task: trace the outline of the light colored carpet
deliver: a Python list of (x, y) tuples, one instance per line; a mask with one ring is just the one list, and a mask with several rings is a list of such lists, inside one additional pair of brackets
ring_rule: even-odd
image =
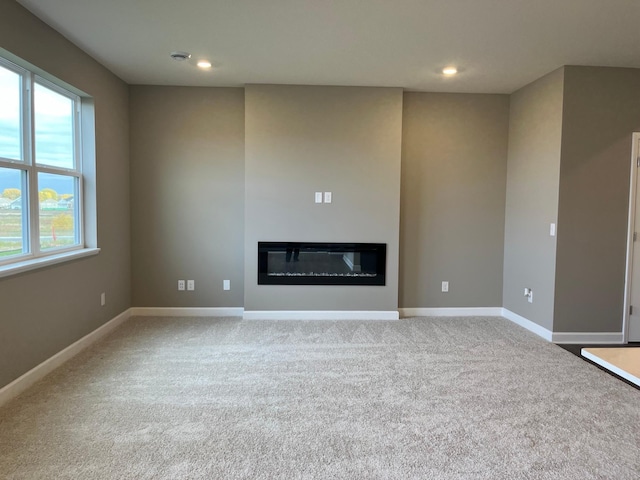
[(638, 479), (640, 469), (640, 392), (571, 354), (500, 318), (417, 318), (392, 322), (332, 321), (246, 321), (231, 319), (175, 318), (134, 318), (100, 343), (73, 359), (26, 393), (0, 410), (0, 477), (10, 479), (581, 479)]

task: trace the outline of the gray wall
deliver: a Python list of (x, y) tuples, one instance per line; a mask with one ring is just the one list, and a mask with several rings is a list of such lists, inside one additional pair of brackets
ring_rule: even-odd
[[(549, 225), (557, 220), (562, 124), (564, 69), (559, 69), (512, 94), (510, 109), (504, 254), (503, 301), (504, 307), (548, 329), (553, 330), (554, 289), (556, 256), (556, 238), (549, 235)], [(533, 288), (533, 303), (528, 303), (523, 294), (524, 287)], [(557, 226), (561, 236), (565, 227), (562, 223)]]
[[(504, 229), (503, 306), (555, 332), (621, 331), (631, 132), (640, 130), (640, 70), (566, 66), (513, 93), (510, 99), (504, 228), (500, 223), (504, 189), (505, 97), (477, 95), (405, 94), (399, 89), (344, 87), (248, 86), (246, 90), (131, 87), (12, 0), (0, 0), (0, 46), (94, 97), (96, 116), (97, 224), (99, 255), (0, 279), (0, 386), (6, 384), (130, 307), (132, 290), (135, 306), (244, 306), (249, 310), (312, 309), (394, 310), (398, 305), (399, 238), (402, 242), (400, 307), (493, 306), (500, 305), (500, 231)], [(256, 242), (263, 239), (279, 240), (376, 241), (388, 243), (388, 278), (386, 287), (273, 287), (256, 285)], [(176, 292), (176, 279), (196, 279), (196, 292)], [(315, 205), (314, 191), (333, 191), (335, 203)], [(534, 303), (529, 305), (521, 294), (524, 286), (534, 289)], [(438, 292), (441, 280), (452, 282), (448, 296)], [(558, 220), (558, 239), (549, 235), (549, 223)], [(232, 291), (222, 292), (222, 279), (232, 280)], [(100, 292), (107, 292), (107, 306), (100, 307)], [(400, 193), (401, 149), (403, 189)], [(129, 134), (133, 163), (129, 165)], [(402, 235), (399, 226), (402, 201)]]
[[(243, 302), (244, 138), (244, 91), (240, 88), (198, 88), (135, 86), (131, 88), (131, 153), (133, 305), (159, 307), (241, 307)], [(177, 279), (194, 279), (196, 291), (177, 292)], [(231, 291), (223, 291), (223, 279), (231, 279)]]
[[(343, 87), (277, 86), (246, 86), (245, 98), (245, 310), (397, 310), (402, 96), (402, 89)], [(387, 244), (387, 278), (385, 287), (357, 286), (257, 286), (257, 241), (381, 242)], [(314, 204), (314, 191), (333, 191), (333, 204)]]
[[(0, 279), (0, 387), (8, 383), (130, 307), (130, 237), (128, 88), (123, 82), (56, 32), (11, 0), (0, 0), (0, 44), (3, 48), (94, 97), (96, 117), (97, 193), (98, 245), (102, 250), (99, 255), (11, 277)], [(107, 304), (100, 308), (100, 292), (106, 292)]]
[[(405, 93), (403, 111), (400, 273), (400, 307), (500, 307), (502, 302), (503, 249), (509, 106), (509, 95), (440, 94), (436, 93)], [(441, 293), (441, 281), (450, 281), (448, 293)]]
[(601, 332), (620, 332), (622, 327), (629, 185), (632, 139), (632, 132), (640, 130), (640, 69), (578, 67), (565, 67), (564, 115), (562, 129), (562, 158), (560, 170), (559, 225), (556, 278), (554, 331)]

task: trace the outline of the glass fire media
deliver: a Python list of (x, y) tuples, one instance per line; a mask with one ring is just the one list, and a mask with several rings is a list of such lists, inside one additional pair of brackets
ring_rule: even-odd
[(386, 244), (370, 243), (328, 243), (306, 242), (258, 242), (258, 284), (265, 285), (376, 285), (385, 286)]

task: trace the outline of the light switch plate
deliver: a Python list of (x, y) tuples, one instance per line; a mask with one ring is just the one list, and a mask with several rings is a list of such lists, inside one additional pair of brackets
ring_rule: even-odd
[(315, 192), (315, 203), (322, 203), (323, 199), (322, 192)]
[(190, 291), (194, 291), (195, 289), (195, 281), (193, 280), (187, 280), (187, 290)]
[(227, 291), (230, 290), (230, 280), (223, 280), (223, 290)]
[(324, 192), (324, 203), (332, 203), (332, 192)]
[(556, 224), (554, 223), (550, 223), (550, 227), (549, 232), (550, 236), (555, 236), (556, 234)]

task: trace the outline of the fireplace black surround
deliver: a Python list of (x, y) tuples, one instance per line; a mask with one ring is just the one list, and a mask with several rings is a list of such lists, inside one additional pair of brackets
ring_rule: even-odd
[(372, 285), (385, 286), (386, 244), (370, 243), (329, 243), (307, 242), (258, 242), (258, 284), (263, 285)]

